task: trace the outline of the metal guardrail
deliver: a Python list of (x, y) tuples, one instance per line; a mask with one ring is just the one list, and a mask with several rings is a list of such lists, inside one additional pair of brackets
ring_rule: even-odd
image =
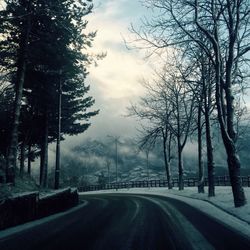
[[(102, 185), (91, 185), (77, 187), (79, 192), (95, 191), (99, 190), (120, 189), (138, 188), (155, 187), (165, 187), (169, 186), (167, 180), (143, 180), (141, 181), (120, 182)], [(214, 182), (215, 180), (215, 186), (231, 186), (229, 176), (216, 176)], [(184, 186), (189, 187), (193, 187), (198, 185), (198, 179), (196, 178), (188, 178), (184, 180)], [(240, 176), (243, 186), (248, 187), (250, 187), (250, 176)], [(172, 186), (174, 187), (178, 187), (178, 178), (173, 178), (172, 181)], [(205, 186), (209, 185), (208, 184), (208, 180), (209, 179), (205, 178), (204, 183)]]

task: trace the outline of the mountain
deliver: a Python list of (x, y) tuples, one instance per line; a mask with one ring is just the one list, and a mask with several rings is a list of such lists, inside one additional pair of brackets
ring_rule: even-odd
[[(63, 185), (85, 185), (96, 184), (104, 181), (107, 182), (110, 177), (110, 182), (116, 182), (116, 153), (115, 142), (108, 138), (104, 140), (96, 140), (88, 139), (81, 143), (62, 153), (62, 157), (61, 164)], [(117, 149), (118, 159), (117, 171), (118, 173), (118, 181), (146, 180), (148, 177), (146, 153), (138, 150), (138, 147), (134, 140), (124, 138), (119, 141)], [(165, 179), (165, 172), (162, 149), (160, 143), (155, 146), (155, 148), (149, 152), (149, 179)], [(197, 145), (192, 142), (188, 142), (183, 156), (185, 176), (190, 177), (197, 177), (197, 166), (198, 162), (197, 157)], [(217, 176), (228, 175), (225, 150), (219, 139), (215, 144), (215, 173)], [(246, 163), (250, 162), (250, 157), (248, 153), (249, 146), (247, 146), (248, 139), (247, 141), (245, 136), (241, 142), (242, 148), (240, 152), (240, 156), (242, 161), (242, 175), (250, 175), (250, 166)], [(171, 165), (173, 177), (177, 177), (177, 160), (175, 156)]]

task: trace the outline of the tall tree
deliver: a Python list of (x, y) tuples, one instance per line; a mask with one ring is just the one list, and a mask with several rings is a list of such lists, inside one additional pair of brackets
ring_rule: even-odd
[[(159, 10), (160, 14), (151, 22), (145, 23), (149, 29), (146, 32), (142, 31), (139, 35), (141, 38), (148, 41), (148, 32), (151, 32), (153, 39), (149, 43), (159, 48), (170, 47), (174, 44), (179, 46), (185, 43), (192, 43), (201, 48), (211, 61), (214, 69), (216, 89), (216, 104), (219, 124), (223, 141), (227, 154), (228, 167), (234, 200), (235, 207), (246, 205), (246, 200), (240, 177), (240, 161), (236, 149), (236, 141), (237, 137), (234, 125), (235, 118), (234, 103), (236, 86), (245, 77), (244, 73), (246, 56), (250, 49), (249, 35), (250, 33), (250, 8), (248, 0), (231, 1), (229, 0), (212, 0), (208, 1), (202, 0), (183, 1), (171, 0), (149, 0), (145, 2), (150, 6)], [(204, 44), (204, 36), (206, 41)]]
[[(26, 130), (29, 132), (28, 141), (29, 146), (37, 144), (41, 146), (41, 160), (42, 164), (41, 173), (41, 183), (46, 186), (48, 147), (48, 143), (53, 141), (56, 137), (58, 112), (56, 101), (58, 94), (58, 82), (60, 78), (62, 85), (62, 132), (61, 139), (64, 133), (72, 135), (80, 133), (86, 130), (90, 124), (88, 121), (90, 117), (96, 115), (99, 111), (88, 112), (87, 110), (93, 105), (94, 101), (91, 97), (85, 97), (90, 87), (83, 84), (87, 74), (86, 67), (92, 60), (86, 51), (95, 36), (95, 32), (86, 34), (85, 31), (87, 24), (83, 17), (90, 13), (92, 8), (92, 1), (63, 0), (63, 1), (42, 0), (30, 1), (26, 0), (22, 1), (6, 0), (6, 9), (0, 12), (4, 22), (1, 30), (4, 35), (0, 42), (1, 54), (3, 58), (0, 66), (7, 69), (11, 72), (9, 80), (14, 83), (15, 89), (15, 107), (13, 113), (13, 127), (8, 154), (7, 180), (14, 183), (14, 178), (17, 143), (18, 127), (20, 120), (20, 111), (24, 113), (22, 117), (22, 125), (19, 129), (20, 136), (19, 141), (24, 143)], [(29, 116), (34, 117), (31, 123)], [(34, 123), (38, 125), (35, 128)], [(62, 75), (58, 76), (61, 71)], [(26, 107), (21, 109), (21, 106)]]
[[(84, 80), (87, 74), (86, 67), (90, 60), (86, 52), (86, 48), (90, 46), (95, 34), (95, 33), (84, 34), (87, 23), (83, 18), (85, 15), (89, 14), (92, 8), (91, 4), (87, 5), (85, 1), (74, 5), (75, 1), (61, 1), (59, 5), (52, 1), (41, 1), (39, 7), (42, 12), (45, 8), (51, 14), (43, 16), (38, 15), (34, 22), (34, 33), (39, 39), (32, 43), (31, 48), (34, 52), (30, 60), (31, 61), (29, 71), (30, 78), (26, 86), (31, 89), (30, 98), (38, 98), (40, 114), (44, 117), (44, 135), (42, 157), (46, 159), (48, 148), (48, 142), (59, 136), (59, 141), (63, 134), (69, 134), (71, 135), (80, 133), (84, 131), (89, 127), (90, 123), (84, 123), (81, 121), (86, 121), (92, 116), (97, 114), (97, 111), (87, 113), (87, 109), (93, 105), (94, 101), (91, 97), (85, 97), (90, 87), (84, 85)], [(41, 183), (46, 179), (47, 160), (42, 160), (41, 173)], [(61, 134), (58, 136), (58, 121), (59, 115), (61, 122)], [(60, 115), (57, 102), (59, 96), (61, 96)], [(56, 186), (58, 186), (59, 177), (56, 177)], [(85, 53), (78, 53), (83, 50)], [(49, 135), (50, 139), (46, 139)], [(62, 87), (58, 88), (59, 84)]]
[(18, 129), (20, 114), (21, 104), (23, 93), (23, 88), (24, 82), (27, 63), (27, 59), (29, 40), (31, 28), (31, 15), (32, 11), (31, 0), (24, 1), (26, 0), (17, 3), (14, 1), (7, 1), (6, 17), (10, 17), (15, 16), (22, 15), (22, 18), (18, 19), (9, 19), (8, 22), (9, 27), (13, 26), (17, 28), (17, 33), (14, 39), (18, 47), (16, 57), (16, 69), (15, 74), (13, 77), (15, 88), (15, 98), (13, 110), (13, 120), (8, 149), (7, 162), (6, 177), (6, 181), (15, 184), (15, 176), (16, 162), (18, 143)]
[[(214, 80), (214, 73), (211, 62), (204, 52), (198, 47), (192, 47), (191, 48), (189, 44), (185, 53), (191, 63), (192, 62), (186, 72), (182, 72), (183, 77), (191, 90), (195, 98), (195, 102), (197, 107), (198, 112), (197, 117), (198, 147), (199, 178), (198, 191), (204, 191), (204, 181), (202, 147), (202, 135), (203, 125), (205, 125), (206, 136), (207, 160), (208, 182), (208, 197), (215, 196), (214, 175), (214, 170), (213, 149), (211, 131), (211, 117), (213, 110), (214, 112), (215, 104), (214, 98), (212, 98), (212, 93), (213, 95), (215, 91)], [(204, 115), (204, 123), (202, 118)]]

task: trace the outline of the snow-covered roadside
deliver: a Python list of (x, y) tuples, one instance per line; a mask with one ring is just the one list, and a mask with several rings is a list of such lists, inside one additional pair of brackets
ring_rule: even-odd
[(233, 201), (232, 193), (230, 187), (216, 187), (216, 197), (211, 198), (207, 197), (207, 189), (205, 194), (197, 194), (197, 188), (186, 188), (182, 191), (176, 190), (178, 189), (169, 190), (166, 188), (144, 188), (122, 189), (117, 191), (113, 190), (98, 191), (79, 193), (82, 194), (89, 194), (112, 193), (123, 193), (146, 194), (152, 194), (170, 197), (183, 201), (213, 217), (232, 228), (240, 232), (246, 236), (246, 237), (250, 238), (250, 188), (244, 188), (248, 200), (248, 204), (243, 207), (238, 208), (234, 208)]
[(203, 194), (197, 193), (197, 188), (186, 188), (185, 190), (181, 191), (175, 189), (168, 191), (170, 193), (187, 197), (203, 200), (207, 201), (222, 209), (231, 214), (249, 223), (250, 225), (250, 188), (244, 188), (245, 194), (248, 202), (245, 206), (237, 208), (234, 207), (232, 191), (230, 187), (216, 187), (216, 196), (214, 197), (208, 197), (207, 194), (207, 190), (206, 188), (206, 193)]

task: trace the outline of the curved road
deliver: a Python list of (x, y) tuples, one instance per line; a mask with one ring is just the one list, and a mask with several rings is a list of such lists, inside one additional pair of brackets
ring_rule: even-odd
[(102, 194), (98, 195), (82, 195), (83, 204), (69, 212), (54, 216), (36, 223), (32, 223), (32, 227), (28, 226), (20, 231), (8, 233), (10, 230), (0, 232), (0, 250), (79, 250), (126, 250), (130, 249), (139, 250), (181, 249), (185, 250), (194, 249), (237, 249), (241, 250), (250, 249), (250, 239), (243, 236), (210, 217), (183, 202), (170, 198), (151, 195), (123, 194)]

